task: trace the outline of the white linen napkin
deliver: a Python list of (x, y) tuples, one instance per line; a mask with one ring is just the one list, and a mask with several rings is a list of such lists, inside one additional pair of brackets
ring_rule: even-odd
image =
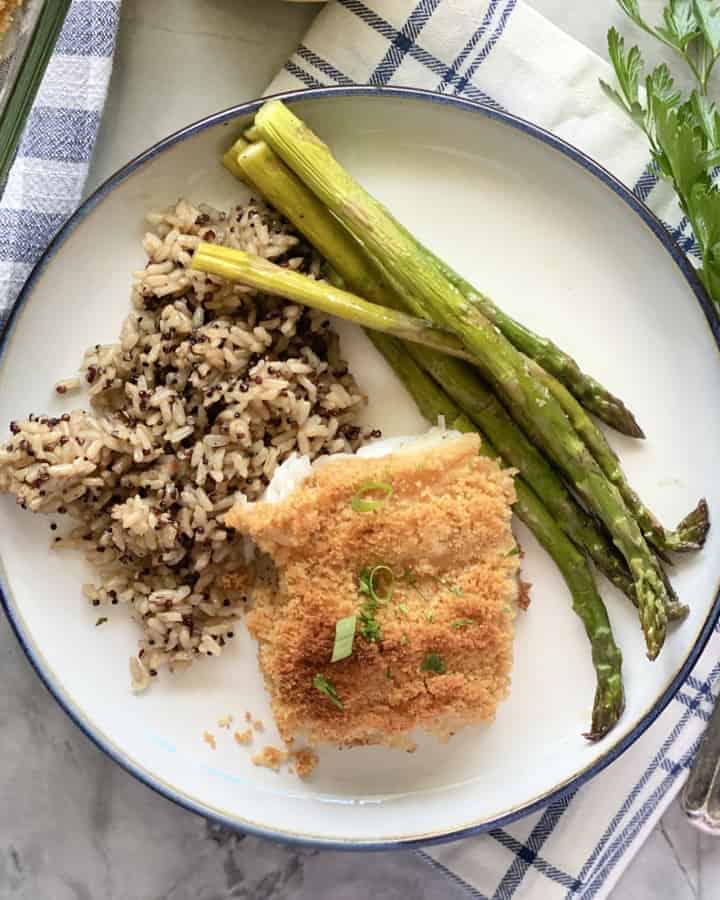
[[(269, 88), (269, 93), (288, 89), (357, 83), (414, 86), (490, 104), (528, 119), (572, 143), (605, 166), (657, 212), (686, 253), (695, 251), (669, 190), (651, 173), (645, 140), (599, 90), (598, 77), (612, 82), (610, 67), (601, 58), (556, 27), (521, 0), (332, 0), (320, 13), (299, 48)], [(720, 683), (720, 629), (716, 629), (702, 658), (673, 701), (648, 731), (615, 763), (572, 795), (551, 802), (545, 810), (487, 834), (420, 852), (424, 859), (441, 868), (474, 897), (525, 900), (605, 897), (683, 783)]]

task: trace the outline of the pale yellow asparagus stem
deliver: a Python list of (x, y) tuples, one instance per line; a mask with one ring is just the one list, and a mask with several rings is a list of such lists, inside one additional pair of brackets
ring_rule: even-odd
[(379, 331), (466, 359), (471, 359), (457, 339), (431, 323), (402, 312), (373, 304), (349, 292), (277, 265), (263, 258), (241, 251), (201, 241), (193, 255), (192, 268), (252, 287), (258, 290), (285, 298), (346, 320), (365, 328)]

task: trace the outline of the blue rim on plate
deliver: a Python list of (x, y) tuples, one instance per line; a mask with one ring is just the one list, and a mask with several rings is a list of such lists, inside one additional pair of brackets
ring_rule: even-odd
[[(376, 842), (302, 838), (244, 824), (222, 815), (168, 788), (107, 743), (84, 722), (80, 713), (64, 696), (61, 686), (55, 683), (44, 669), (18, 619), (13, 615), (4, 585), (0, 582), (0, 600), (16, 636), (37, 675), (69, 717), (95, 745), (129, 773), (159, 794), (183, 807), (225, 827), (292, 844), (309, 845), (331, 849), (362, 850), (405, 849), (449, 842), (504, 826), (545, 806), (554, 799), (575, 790), (603, 770), (633, 744), (661, 714), (697, 662), (720, 615), (720, 593), (716, 594), (712, 608), (690, 653), (668, 687), (650, 710), (627, 735), (590, 766), (566, 782), (524, 806), (492, 820), (428, 839), (395, 840)], [(467, 100), (412, 88), (356, 86), (309, 89), (273, 95), (287, 102), (343, 96), (385, 96), (447, 105), (503, 123), (540, 141), (580, 166), (614, 192), (648, 227), (674, 260), (703, 310), (716, 343), (720, 350), (720, 319), (686, 255), (673, 240), (660, 220), (618, 180), (608, 171), (581, 151), (545, 130), (521, 118)], [(80, 222), (117, 186), (154, 157), (187, 138), (208, 128), (251, 115), (269, 98), (261, 98), (215, 113), (172, 134), (130, 161), (107, 180), (85, 201), (58, 232), (34, 268), (20, 294), (0, 336), (0, 362), (11, 334), (17, 315), (27, 301), (39, 276)]]

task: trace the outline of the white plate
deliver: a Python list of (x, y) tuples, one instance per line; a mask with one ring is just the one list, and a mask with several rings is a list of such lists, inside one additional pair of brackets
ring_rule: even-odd
[[(85, 566), (49, 555), (47, 521), (19, 512), (6, 496), (0, 502), (0, 545), (5, 606), (32, 663), (66, 710), (96, 743), (146, 783), (178, 802), (231, 825), (283, 838), (354, 847), (406, 844), (455, 837), (505, 821), (597, 772), (637, 738), (664, 706), (698, 654), (714, 622), (720, 529), (712, 530), (706, 550), (676, 566), (673, 581), (693, 612), (672, 635), (658, 661), (648, 663), (635, 613), (625, 598), (606, 590), (612, 622), (624, 654), (628, 707), (618, 727), (597, 746), (584, 741), (595, 686), (588, 647), (560, 574), (520, 525), (525, 577), (533, 583), (532, 607), (518, 622), (512, 692), (491, 727), (469, 729), (443, 745), (424, 739), (415, 755), (379, 748), (324, 752), (312, 782), (254, 767), (247, 752), (215, 725), (217, 718), (250, 710), (267, 724), (264, 742), (278, 743), (251, 639), (244, 633), (220, 660), (197, 663), (188, 673), (160, 679), (139, 699), (128, 690), (127, 661), (135, 646), (136, 627), (114, 608), (110, 625), (95, 629), (96, 614), (79, 597)], [(708, 305), (684, 258), (646, 210), (596, 165), (532, 126), (464, 102), (411, 91), (361, 89), (311, 90), (287, 99), (331, 145), (341, 160), (424, 241), (520, 319), (556, 340), (629, 403), (649, 437), (644, 443), (613, 438), (634, 484), (663, 519), (673, 526), (703, 494), (718, 509), (717, 448), (720, 444), (720, 369), (717, 346), (701, 304)], [(259, 104), (251, 104), (212, 117), (166, 140), (123, 169), (96, 193), (62, 230), (24, 292), (0, 361), (0, 422), (32, 411), (58, 413), (64, 408), (51, 392), (53, 382), (76, 371), (86, 345), (115, 339), (128, 306), (130, 272), (144, 263), (140, 242), (144, 211), (173, 203), (179, 195), (224, 206), (240, 201), (244, 190), (219, 165), (220, 154)], [(341, 327), (345, 352), (371, 400), (366, 418), (389, 434), (421, 431), (425, 426), (405, 393), (359, 331)], [(201, 739), (206, 728), (218, 736), (215, 753)]]

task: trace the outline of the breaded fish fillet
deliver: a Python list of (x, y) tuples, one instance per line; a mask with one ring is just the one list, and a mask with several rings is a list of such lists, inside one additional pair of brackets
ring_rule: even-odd
[[(226, 518), (229, 525), (249, 535), (276, 565), (277, 586), (258, 591), (247, 624), (259, 644), (260, 664), (272, 697), (273, 710), (282, 738), (347, 746), (382, 743), (408, 747), (410, 733), (418, 727), (445, 737), (464, 725), (493, 719), (497, 704), (509, 691), (517, 585), (518, 554), (510, 523), (514, 491), (511, 472), (478, 455), (479, 439), (475, 434), (446, 439), (425, 450), (406, 449), (380, 458), (343, 457), (325, 462), (283, 502), (236, 506)], [(331, 664), (338, 619), (357, 615), (351, 656)], [(377, 508), (365, 511), (353, 510), (353, 497), (379, 500)]]

